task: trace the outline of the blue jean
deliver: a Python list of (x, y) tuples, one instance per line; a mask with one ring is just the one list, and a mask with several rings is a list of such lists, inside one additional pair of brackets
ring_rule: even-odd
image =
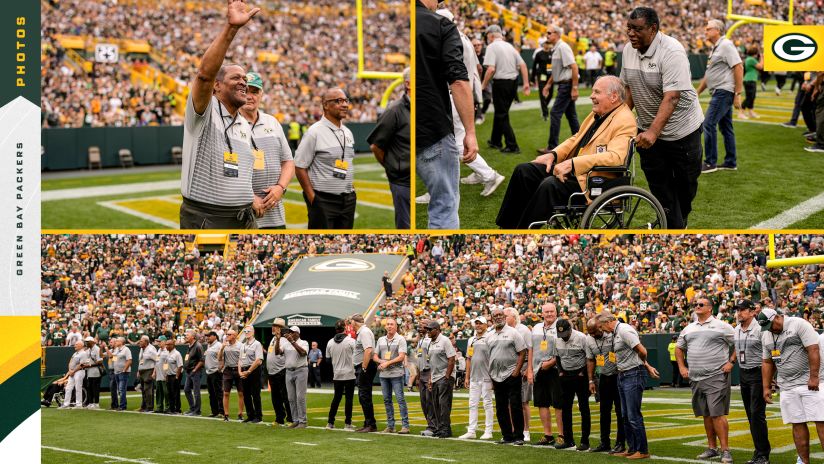
[(623, 421), (628, 450), (634, 452), (648, 453), (648, 445), (645, 427), (641, 409), (643, 393), (646, 385), (647, 374), (644, 366), (638, 368), (619, 373), (618, 380), (619, 395), (623, 414)]
[(184, 390), (187, 401), (189, 405), (189, 411), (199, 415), (201, 414), (201, 379), (202, 371), (198, 371), (197, 373), (191, 373), (187, 374), (185, 382)]
[(384, 378), (380, 378), (383, 398), (387, 416), (387, 427), (394, 428), (395, 424), (394, 408), (392, 401), (393, 390), (399, 406), (402, 424), (402, 427), (409, 428), (409, 423), (407, 406), (403, 390), (404, 385), (402, 376), (400, 377)]
[(389, 184), (395, 211), (395, 225), (396, 229), (410, 229), (410, 186), (406, 185), (395, 184), (390, 182)]
[(569, 82), (564, 82), (557, 85), (556, 99), (550, 111), (550, 131), (547, 146), (547, 150), (552, 150), (559, 144), (559, 140), (562, 117), (566, 116), (572, 134), (576, 134), (580, 128), (574, 101), (572, 99), (571, 94), (572, 84)]
[(116, 381), (119, 400), (119, 409), (126, 409), (127, 405), (126, 393), (127, 391), (127, 385), (129, 377), (129, 372), (124, 372), (116, 375)]
[(431, 146), (418, 152), (416, 162), (416, 173), (423, 181), (431, 198), (428, 207), (428, 229), (460, 229), (458, 212), (460, 197), (459, 193), (460, 157), (454, 135), (449, 134)]
[(718, 156), (717, 137), (716, 125), (720, 130), (723, 137), (726, 153), (723, 165), (734, 167), (736, 166), (736, 154), (735, 137), (732, 119), (732, 113), (734, 96), (733, 92), (718, 89), (713, 92), (705, 117), (703, 125), (705, 156), (705, 163), (712, 165), (716, 165)]

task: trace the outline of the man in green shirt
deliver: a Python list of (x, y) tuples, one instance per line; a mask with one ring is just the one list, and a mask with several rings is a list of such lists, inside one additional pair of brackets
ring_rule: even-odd
[(757, 91), (757, 83), (760, 70), (763, 70), (763, 56), (760, 55), (758, 47), (754, 45), (747, 50), (744, 62), (744, 71), (743, 82), (745, 98), (741, 106), (741, 110), (739, 113), (739, 119), (759, 118), (760, 116), (753, 111), (755, 98)]

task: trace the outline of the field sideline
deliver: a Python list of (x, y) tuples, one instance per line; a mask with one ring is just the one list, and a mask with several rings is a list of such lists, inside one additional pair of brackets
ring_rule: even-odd
[[(359, 434), (343, 432), (343, 403), (338, 413), (335, 431), (325, 431), (331, 390), (310, 390), (308, 397), (309, 428), (304, 430), (272, 429), (273, 412), (268, 392), (263, 392), (264, 424), (242, 424), (235, 420), (228, 423), (206, 417), (197, 418), (138, 413), (139, 394), (130, 391), (128, 398), (130, 411), (42, 409), (42, 461), (52, 463), (82, 463), (127, 462), (147, 464), (171, 463), (207, 459), (211, 462), (335, 462), (352, 463), (401, 461), (411, 462), (500, 463), (512, 461), (529, 462), (562, 460), (569, 464), (625, 462), (625, 459), (599, 454), (558, 450), (533, 446), (497, 446), (486, 440), (431, 439), (418, 436), (425, 425), (416, 393), (407, 394), (413, 435), (393, 436), (386, 434)], [(702, 422), (691, 415), (688, 389), (658, 389), (645, 392), (644, 412), (651, 452), (656, 462), (702, 462), (694, 458), (706, 447)], [(751, 457), (752, 442), (738, 391), (734, 388), (730, 424), (730, 444), (736, 462), (743, 463)], [(767, 411), (773, 454), (771, 462), (778, 464), (791, 464), (796, 461), (790, 428), (782, 424), (777, 406), (772, 404)], [(457, 436), (465, 432), (468, 415), (467, 394), (464, 390), (456, 394), (453, 404), (453, 434)], [(380, 391), (376, 390), (373, 396), (379, 431), (385, 427), (385, 414)], [(591, 402), (593, 423), (590, 444), (595, 447), (599, 441), (597, 405)], [(532, 440), (538, 441), (540, 426), (537, 411), (533, 407), (531, 420)], [(363, 419), (356, 396), (352, 423), (360, 424)], [(812, 462), (824, 461), (820, 446), (814, 445)], [(108, 394), (104, 392), (101, 399), (101, 408), (109, 408)], [(203, 390), (204, 413), (208, 414), (208, 394)], [(237, 400), (233, 395), (230, 408), (236, 418)], [(400, 427), (398, 408), (395, 404), (396, 428)], [(574, 414), (575, 430), (578, 435), (579, 417)], [(110, 437), (102, 441), (84, 437)], [(495, 440), (500, 438), (496, 422)], [(188, 403), (182, 398), (184, 412)]]

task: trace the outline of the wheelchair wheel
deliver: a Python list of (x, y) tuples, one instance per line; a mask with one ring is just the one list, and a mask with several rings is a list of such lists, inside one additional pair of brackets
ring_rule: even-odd
[(619, 186), (605, 192), (591, 203), (584, 213), (580, 223), (582, 229), (665, 229), (667, 225), (665, 212), (659, 201), (649, 191), (633, 186)]

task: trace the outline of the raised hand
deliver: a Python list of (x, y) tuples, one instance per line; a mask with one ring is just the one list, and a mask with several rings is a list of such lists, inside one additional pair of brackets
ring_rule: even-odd
[(247, 24), (251, 18), (257, 14), (260, 10), (259, 8), (249, 6), (246, 0), (228, 0), (227, 19), (229, 25), (240, 28)]

